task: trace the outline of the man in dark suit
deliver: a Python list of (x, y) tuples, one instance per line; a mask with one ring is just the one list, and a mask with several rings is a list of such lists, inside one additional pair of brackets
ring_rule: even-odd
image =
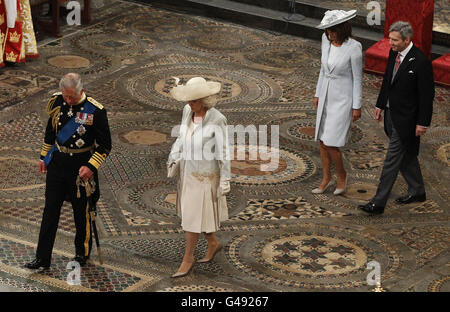
[(433, 100), (435, 94), (432, 64), (427, 58), (412, 42), (413, 31), (411, 25), (406, 22), (399, 21), (390, 26), (389, 35), (391, 47), (382, 85), (374, 113), (375, 120), (382, 121), (381, 111), (385, 110), (384, 129), (390, 140), (388, 149), (376, 194), (366, 205), (359, 205), (360, 209), (371, 214), (382, 214), (399, 171), (401, 172), (408, 185), (408, 194), (396, 199), (396, 203), (403, 204), (426, 201), (426, 196), (423, 179), (417, 157), (419, 152), (420, 136), (424, 135), (431, 121)]

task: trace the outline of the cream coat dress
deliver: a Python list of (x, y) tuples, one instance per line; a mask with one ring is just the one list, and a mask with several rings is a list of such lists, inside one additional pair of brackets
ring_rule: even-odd
[(219, 184), (221, 179), (230, 179), (231, 174), (227, 127), (227, 120), (216, 108), (209, 108), (201, 125), (194, 125), (192, 119), (193, 113), (189, 105), (185, 105), (182, 120), (177, 139), (173, 145), (169, 157), (169, 162), (180, 159), (180, 174), (178, 183), (177, 202), (177, 213), (181, 218), (183, 231), (198, 233), (209, 233), (219, 231), (220, 223), (228, 219), (228, 210), (225, 196), (218, 193)]
[(316, 121), (315, 136), (315, 140), (322, 140), (326, 146), (343, 147), (349, 139), (349, 131), (352, 120), (352, 109), (360, 109), (362, 104), (362, 47), (359, 42), (351, 38), (345, 41), (335, 52), (329, 65), (329, 57), (331, 44), (324, 33), (323, 33), (321, 51), (322, 51), (321, 68), (316, 89), (315, 97), (319, 98)]

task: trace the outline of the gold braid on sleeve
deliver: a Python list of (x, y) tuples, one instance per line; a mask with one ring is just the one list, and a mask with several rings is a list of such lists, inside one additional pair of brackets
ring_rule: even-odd
[(46, 112), (52, 119), (52, 125), (54, 129), (56, 128), (59, 120), (60, 108), (60, 106), (54, 107), (53, 107), (56, 100), (58, 96), (56, 95), (57, 96), (53, 96), (49, 101), (46, 108)]

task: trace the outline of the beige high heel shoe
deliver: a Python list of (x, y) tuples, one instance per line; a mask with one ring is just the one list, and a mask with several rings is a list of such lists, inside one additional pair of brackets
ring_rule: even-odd
[(199, 263), (204, 263), (212, 261), (215, 255), (221, 250), (223, 246), (219, 244), (218, 246), (211, 257), (212, 258), (207, 258), (205, 257), (197, 261)]
[(340, 189), (341, 188), (336, 188), (334, 192), (332, 193), (335, 195), (339, 195), (345, 192), (347, 184), (348, 177), (346, 177), (345, 184), (344, 183), (344, 188)]
[(313, 189), (311, 192), (311, 193), (316, 194), (320, 194), (324, 193), (329, 186), (330, 186), (333, 181), (334, 180), (330, 180), (326, 186), (322, 189), (318, 188)]
[(170, 277), (172, 278), (176, 278), (181, 277), (188, 275), (191, 271), (194, 265), (195, 261), (193, 262), (192, 262), (190, 267), (189, 268), (186, 272), (182, 272), (178, 271)]

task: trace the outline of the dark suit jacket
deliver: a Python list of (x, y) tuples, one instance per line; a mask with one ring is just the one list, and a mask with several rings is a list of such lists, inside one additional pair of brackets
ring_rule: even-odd
[[(393, 81), (392, 78), (397, 53), (391, 49), (381, 89), (378, 98), (376, 106), (381, 109), (385, 109), (388, 99), (391, 115), (392, 122), (401, 139), (402, 143), (406, 145), (408, 152), (419, 154), (420, 138), (415, 136), (416, 125), (429, 126), (431, 122), (432, 114), (432, 108), (435, 92), (432, 64), (422, 52), (417, 47), (413, 45), (401, 64)], [(389, 133), (385, 121), (385, 131), (389, 137)]]

